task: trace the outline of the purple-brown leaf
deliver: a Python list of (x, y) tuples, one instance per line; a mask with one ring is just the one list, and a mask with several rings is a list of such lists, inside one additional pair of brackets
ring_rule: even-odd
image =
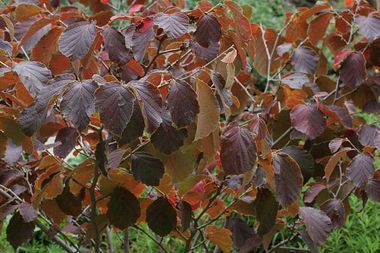
[(306, 230), (313, 242), (319, 245), (323, 244), (327, 238), (332, 229), (332, 223), (330, 218), (322, 211), (318, 209), (310, 207), (301, 207), (299, 210), (299, 214), (304, 223), (306, 227)]
[(76, 145), (76, 142), (78, 137), (78, 133), (76, 129), (71, 127), (67, 127), (59, 130), (56, 136), (55, 141), (56, 143), (60, 142), (60, 144), (54, 147), (53, 151), (55, 155), (59, 157), (64, 159), (73, 149)]
[(126, 47), (125, 43), (125, 39), (124, 35), (114, 28), (109, 26), (108, 26), (103, 30), (102, 34), (104, 38), (104, 42), (105, 48), (109, 56), (109, 59), (119, 64), (120, 65), (126, 64), (133, 56), (131, 51)]
[(317, 109), (316, 105), (310, 105), (300, 104), (295, 106), (290, 113), (291, 122), (293, 127), (297, 130), (306, 135), (310, 137), (310, 139), (314, 139), (320, 135), (325, 131), (326, 125), (326, 121), (323, 114)]
[(131, 167), (133, 175), (136, 180), (140, 181), (145, 184), (151, 186), (158, 186), (163, 175), (165, 171), (164, 166), (160, 159), (157, 158), (148, 153), (144, 152), (137, 152), (132, 155), (132, 163)]
[(369, 179), (373, 177), (375, 169), (374, 164), (374, 158), (370, 155), (366, 153), (360, 153), (353, 158), (351, 162), (347, 168), (347, 173), (348, 177), (354, 184), (356, 186), (361, 188), (365, 186)]
[(214, 15), (210, 14), (205, 14), (198, 20), (197, 24), (197, 28), (194, 34), (195, 40), (197, 42), (203, 47), (207, 47), (214, 42), (214, 43), (219, 42), (220, 39), (222, 34), (221, 30), (221, 26), (217, 19)]
[(362, 84), (365, 80), (367, 76), (366, 67), (366, 61), (363, 54), (360, 52), (354, 52), (347, 56), (346, 58), (343, 62), (342, 66), (339, 71), (339, 74), (341, 79), (344, 83), (345, 84), (354, 87), (356, 87)]
[(61, 34), (58, 45), (59, 45), (59, 51), (64, 55), (68, 57), (73, 61), (82, 59), (89, 51), (92, 45), (95, 40), (96, 34), (96, 27), (95, 23), (91, 23), (86, 21), (80, 21), (82, 22), (73, 23)]
[(222, 166), (224, 171), (226, 175), (240, 174), (244, 173), (252, 169), (256, 162), (257, 153), (255, 144), (250, 132), (245, 128), (240, 127), (237, 122), (233, 122), (228, 125), (223, 134), (221, 142), (221, 158)]
[(173, 80), (170, 84), (169, 94), (167, 98), (168, 106), (173, 122), (179, 127), (183, 127), (191, 124), (194, 120), (196, 116), (199, 112), (199, 105), (197, 99), (197, 95), (193, 89), (187, 82), (178, 80)]
[(96, 83), (91, 80), (85, 80), (81, 82), (74, 82), (67, 88), (63, 94), (62, 99), (60, 106), (61, 112), (68, 121), (69, 121), (80, 131), (84, 130), (87, 126), (89, 122), (89, 119), (95, 111), (95, 103), (94, 94), (97, 87)]
[(312, 49), (308, 47), (300, 47), (295, 50), (291, 63), (293, 66), (296, 72), (306, 73), (307, 74), (312, 74), (316, 71), (319, 60), (319, 55)]
[(95, 98), (95, 102), (96, 110), (100, 113), (100, 117), (106, 129), (107, 129), (117, 136), (121, 136), (132, 116), (135, 100), (135, 98), (129, 89), (123, 86), (117, 82), (111, 82), (103, 85), (96, 91)]
[(164, 30), (164, 31), (168, 36), (170, 38), (174, 39), (179, 37), (183, 35), (188, 32), (189, 28), (189, 19), (184, 13), (178, 12), (173, 14), (159, 13), (157, 14), (154, 19), (154, 23)]
[(296, 162), (288, 155), (285, 153), (275, 153), (273, 156), (273, 160), (274, 176), (276, 187), (276, 197), (279, 203), (284, 207), (291, 205), (295, 201), (296, 201), (301, 190), (303, 184), (303, 180), (300, 168)]

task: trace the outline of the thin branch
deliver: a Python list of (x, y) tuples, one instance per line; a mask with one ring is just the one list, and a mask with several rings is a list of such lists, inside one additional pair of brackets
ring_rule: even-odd
[[(57, 232), (65, 238), (75, 249), (74, 251), (69, 245), (66, 244), (66, 243), (56, 236), (51, 237), (54, 242), (55, 242), (68, 252), (70, 253), (79, 252), (79, 248), (64, 234), (59, 230)], [(0, 193), (4, 196), (9, 199), (16, 200), (23, 204), (24, 201), (17, 194), (10, 189), (1, 184), (0, 185)], [(42, 231), (49, 235), (51, 234), (49, 229), (42, 223), (36, 219), (35, 222), (37, 226), (41, 228)], [(48, 223), (50, 222), (39, 212), (36, 213), (38, 213), (38, 217), (44, 220)]]
[(179, 79), (184, 80), (196, 74), (213, 63), (220, 58), (224, 56), (231, 50), (234, 48), (234, 45), (232, 45), (217, 56), (212, 60), (204, 65), (196, 69), (197, 70)]
[(272, 147), (276, 146), (280, 141), (290, 133), (293, 129), (293, 127), (289, 127), (282, 135), (273, 142)]
[(150, 68), (158, 57), (160, 56), (160, 50), (162, 46), (164, 40), (159, 40), (159, 42), (156, 54), (150, 62), (144, 69), (145, 69), (145, 75), (149, 70)]

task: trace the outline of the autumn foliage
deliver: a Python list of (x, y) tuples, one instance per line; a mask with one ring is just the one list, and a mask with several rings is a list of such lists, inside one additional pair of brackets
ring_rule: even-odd
[[(163, 251), (168, 251), (159, 239), (168, 236), (182, 240), (186, 252), (214, 245), (228, 253), (234, 248), (242, 252), (254, 252), (259, 249), (274, 251), (294, 239), (302, 238), (313, 252), (322, 245), (333, 229), (343, 226), (348, 213), (352, 211), (347, 198), (352, 195), (362, 199), (380, 201), (380, 172), (374, 165), (376, 150), (380, 145), (380, 132), (377, 126), (366, 124), (357, 112), (379, 113), (380, 107), (378, 101), (380, 86), (380, 13), (365, 1), (346, 1), (347, 9), (336, 9), (326, 2), (288, 14), (281, 30), (275, 30), (250, 22), (252, 11), (227, 0), (215, 6), (206, 1), (200, 1), (194, 10), (186, 10), (184, 1), (157, 0), (149, 4), (144, 1), (123, 1), (126, 12), (115, 10), (109, 1), (78, 0), (88, 11), (78, 5), (64, 6), (58, 1), (13, 1), (1, 12), (0, 21), (0, 210), (1, 220), (11, 216), (6, 229), (7, 239), (15, 249), (32, 238), (36, 225), (67, 252), (76, 252), (83, 245), (89, 245), (97, 252), (104, 251), (103, 235), (107, 229), (128, 232), (128, 228), (144, 230), (140, 225), (145, 222), (158, 237), (151, 237)], [(285, 241), (272, 240), (275, 234), (285, 229), (291, 234)]]

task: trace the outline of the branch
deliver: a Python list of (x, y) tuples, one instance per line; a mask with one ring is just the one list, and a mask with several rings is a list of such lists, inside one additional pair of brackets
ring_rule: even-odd
[(186, 79), (194, 75), (202, 70), (213, 63), (217, 60), (223, 56), (225, 56), (228, 52), (234, 48), (234, 45), (232, 45), (217, 56), (212, 60), (204, 65), (196, 69), (197, 70), (193, 72), (188, 75), (185, 76), (180, 78), (182, 80)]
[[(79, 252), (79, 248), (71, 241), (62, 232), (58, 230), (57, 232), (63, 236), (75, 249), (76, 250), (74, 250), (62, 240), (58, 237), (56, 235), (52, 236), (51, 237), (50, 229), (37, 219), (36, 218), (35, 223), (35, 224), (55, 242), (65, 250), (70, 253), (72, 253)], [(0, 185), (0, 194), (11, 200), (15, 200), (20, 202), (21, 203), (26, 202), (23, 200), (15, 193), (10, 189), (1, 184)], [(36, 213), (38, 213), (38, 217), (46, 221), (48, 220), (39, 212)]]

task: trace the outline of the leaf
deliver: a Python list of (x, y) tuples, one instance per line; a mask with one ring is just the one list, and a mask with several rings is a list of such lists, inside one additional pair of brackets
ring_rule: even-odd
[(367, 183), (369, 179), (373, 178), (375, 170), (374, 163), (374, 158), (370, 155), (366, 153), (360, 153), (355, 156), (347, 168), (347, 175), (349, 179), (353, 182), (355, 186), (360, 188), (364, 187)]
[(276, 197), (281, 206), (287, 207), (297, 200), (298, 195), (301, 191), (303, 183), (303, 180), (300, 168), (296, 162), (288, 155), (284, 153), (273, 153), (273, 158), (274, 176), (276, 188)]
[(196, 145), (192, 144), (181, 149), (171, 154), (168, 158), (165, 163), (166, 174), (170, 175), (172, 182), (177, 183), (181, 182), (191, 175), (195, 168), (197, 161), (196, 154)]
[(0, 54), (3, 54), (8, 56), (12, 56), (13, 50), (12, 44), (7, 41), (5, 41), (1, 39), (0, 40)]
[(154, 37), (155, 35), (153, 28), (153, 21), (149, 18), (145, 18), (139, 25), (131, 24), (125, 31), (125, 44), (128, 48), (132, 48), (133, 53), (134, 57), (138, 62), (142, 62), (144, 60), (147, 47)]
[(179, 129), (176, 128), (171, 125), (171, 122), (167, 122), (166, 120), (161, 123), (161, 124), (159, 128), (153, 133), (151, 137), (151, 141), (154, 147), (158, 149), (160, 151), (166, 154), (170, 154), (175, 151), (179, 149), (180, 147), (184, 145), (184, 142), (187, 137), (187, 131), (185, 128)]
[(295, 50), (291, 63), (297, 73), (298, 72), (309, 74), (314, 74), (317, 69), (318, 64), (319, 60), (319, 56), (312, 48), (306, 47), (300, 47)]
[(31, 59), (34, 61), (39, 61), (47, 65), (49, 64), (52, 58), (54, 53), (56, 53), (58, 47), (57, 43), (60, 36), (64, 30), (64, 27), (54, 27), (39, 40), (37, 44), (33, 47), (32, 52)]
[(158, 186), (163, 175), (165, 171), (164, 166), (160, 159), (157, 158), (148, 153), (144, 152), (137, 152), (132, 155), (132, 163), (131, 168), (135, 179), (147, 185), (152, 186)]
[(237, 50), (234, 48), (232, 48), (232, 50), (224, 56), (221, 60), (222, 62), (227, 64), (231, 64), (235, 61), (237, 54)]
[(46, 84), (52, 77), (51, 71), (42, 64), (43, 63), (32, 61), (25, 61), (16, 64), (13, 69), (18, 75), (20, 79), (25, 86), (31, 94), (32, 96), (36, 96), (39, 92)]
[(75, 128), (67, 127), (59, 130), (57, 134), (55, 139), (55, 143), (60, 143), (59, 145), (54, 147), (53, 151), (55, 155), (63, 159), (73, 150), (76, 145), (78, 136), (78, 133)]
[(371, 13), (367, 16), (359, 16), (355, 17), (355, 23), (359, 26), (359, 30), (361, 34), (367, 38), (370, 42), (374, 40), (379, 37), (380, 37), (380, 18), (379, 13), (375, 12), (374, 12), (372, 13)]
[(313, 176), (314, 174), (314, 168), (315, 162), (313, 157), (308, 151), (297, 146), (287, 146), (283, 148), (280, 151), (288, 155), (296, 161), (301, 170), (305, 182), (307, 182), (309, 178)]
[(358, 134), (358, 139), (360, 143), (364, 146), (368, 146), (375, 147), (378, 149), (380, 149), (380, 128), (374, 125), (363, 125), (359, 130), (357, 134)]
[(366, 192), (368, 197), (373, 200), (376, 201), (380, 202), (380, 187), (379, 170), (377, 170), (375, 174), (375, 177), (369, 180), (366, 186), (365, 191)]
[(315, 183), (305, 192), (304, 197), (304, 201), (306, 204), (310, 204), (314, 202), (315, 198), (324, 190), (327, 188), (326, 185), (319, 183)]
[(111, 224), (115, 226), (120, 229), (124, 229), (135, 224), (137, 220), (141, 215), (140, 204), (138, 200), (135, 195), (126, 189), (122, 187), (116, 187), (113, 191), (111, 195), (110, 201), (108, 203), (108, 207), (107, 216)]
[(339, 71), (339, 75), (342, 81), (347, 85), (354, 87), (356, 87), (362, 84), (365, 80), (367, 76), (366, 67), (366, 61), (363, 54), (360, 52), (353, 52), (347, 56), (343, 62), (342, 66)]
[(330, 177), (334, 171), (334, 170), (338, 163), (341, 159), (343, 157), (350, 151), (353, 150), (350, 148), (344, 148), (342, 149), (330, 157), (325, 167), (325, 175), (327, 182), (329, 181)]
[(146, 220), (150, 229), (157, 234), (162, 237), (168, 234), (175, 229), (177, 221), (176, 212), (166, 197), (160, 197), (149, 205), (146, 211)]
[(216, 42), (212, 42), (207, 46), (209, 47), (204, 47), (197, 42), (192, 40), (191, 39), (190, 44), (191, 48), (195, 54), (197, 56), (203, 59), (208, 62), (209, 62), (216, 58), (219, 52), (220, 46), (220, 44)]
[(211, 134), (219, 125), (219, 111), (217, 101), (211, 88), (206, 83), (199, 79), (198, 79), (196, 83), (197, 92), (196, 90), (199, 106), (199, 112), (197, 122), (197, 129), (195, 133), (194, 141), (205, 138)]
[(19, 118), (20, 127), (24, 133), (28, 136), (32, 136), (35, 132), (39, 130), (46, 117), (48, 110), (52, 104), (51, 100), (56, 99), (65, 86), (74, 81), (74, 75), (70, 74), (64, 74), (53, 79), (49, 81), (49, 84), (43, 87), (40, 93), (36, 96), (35, 102), (28, 107), (23, 110)]
[(75, 128), (82, 132), (87, 126), (89, 122), (90, 118), (95, 111), (95, 103), (94, 94), (97, 87), (96, 83), (91, 80), (84, 80), (81, 82), (74, 82), (67, 88), (63, 94), (62, 99), (60, 106), (61, 112), (67, 120), (71, 122)]
[(183, 35), (188, 32), (189, 28), (189, 20), (187, 16), (183, 13), (179, 12), (173, 14), (159, 13), (154, 17), (154, 24), (158, 25), (161, 29), (162, 28), (169, 38), (174, 39), (175, 39)]
[(231, 237), (231, 231), (225, 228), (219, 228), (214, 225), (208, 225), (205, 229), (206, 236), (208, 240), (217, 245), (222, 251), (223, 252), (231, 252), (233, 244)]
[(226, 175), (237, 174), (242, 174), (252, 169), (256, 162), (257, 153), (255, 144), (251, 135), (249, 131), (245, 128), (240, 127), (237, 122), (233, 122), (228, 125), (223, 134), (221, 142), (221, 160), (223, 169)]
[(107, 51), (110, 60), (115, 62), (119, 64), (120, 65), (126, 64), (133, 56), (131, 51), (126, 47), (125, 43), (125, 39), (124, 35), (114, 28), (110, 26), (106, 26), (102, 33), (104, 40), (105, 50)]
[(202, 15), (202, 16), (198, 21), (196, 30), (194, 34), (195, 41), (199, 43), (199, 44), (204, 47), (208, 47), (210, 44), (214, 44), (211, 42), (219, 42), (220, 39), (222, 34), (221, 27), (220, 23), (219, 23), (217, 18), (213, 15), (207, 13)]
[(329, 216), (332, 222), (333, 228), (341, 227), (344, 225), (345, 217), (345, 208), (342, 201), (334, 198), (335, 199), (330, 199), (323, 203), (320, 208), (323, 211)]
[(172, 119), (174, 123), (175, 123), (177, 127), (183, 127), (191, 124), (194, 120), (196, 116), (199, 112), (199, 107), (196, 94), (192, 87), (188, 83), (184, 81), (180, 81), (172, 80), (170, 83), (169, 93), (167, 98), (168, 108), (171, 114)]
[(327, 238), (332, 229), (332, 223), (329, 217), (322, 211), (318, 209), (310, 207), (300, 207), (299, 214), (305, 225), (306, 226), (306, 230), (313, 242), (319, 245), (323, 244)]
[(80, 195), (78, 196), (74, 195), (70, 190), (70, 189), (67, 183), (64, 188), (62, 193), (55, 198), (55, 200), (58, 206), (65, 214), (70, 215), (76, 217), (82, 213), (82, 199)]
[(38, 213), (32, 206), (32, 205), (26, 202), (22, 202), (18, 207), (20, 215), (21, 215), (25, 223), (29, 223), (32, 222), (37, 219), (38, 215)]
[(290, 113), (291, 123), (294, 128), (302, 133), (306, 134), (310, 139), (314, 139), (319, 136), (325, 131), (326, 125), (326, 121), (322, 113), (318, 110), (316, 105), (309, 105), (299, 104), (293, 108)]
[(120, 140), (119, 141), (121, 145), (126, 144), (130, 142), (143, 135), (144, 129), (145, 127), (144, 118), (141, 111), (139, 104), (135, 102), (132, 116), (124, 131)]
[(310, 83), (311, 82), (309, 78), (306, 74), (302, 73), (293, 73), (281, 79), (281, 82), (289, 86), (290, 88), (295, 89), (302, 89), (304, 86), (305, 85)]
[(190, 224), (192, 216), (192, 209), (191, 205), (187, 202), (182, 200), (178, 205), (181, 212), (181, 228), (182, 232), (186, 231), (190, 226)]
[(259, 226), (257, 230), (260, 235), (263, 235), (267, 233), (274, 227), (278, 210), (279, 205), (272, 193), (269, 189), (261, 188), (259, 188), (258, 191), (255, 202), (255, 208), (257, 221), (259, 222)]
[(82, 22), (77, 22), (70, 25), (66, 29), (61, 35), (59, 41), (59, 49), (62, 54), (69, 58), (73, 61), (82, 59), (89, 51), (92, 45), (95, 40), (96, 34), (96, 28), (95, 23), (90, 23), (86, 21), (80, 21)]
[(149, 131), (153, 131), (155, 129), (159, 127), (162, 121), (162, 112), (163, 114), (162, 105), (162, 98), (157, 88), (152, 84), (148, 82), (134, 81), (128, 82), (132, 88), (136, 91), (136, 95), (140, 104), (140, 106), (147, 121), (147, 126)]
[(96, 91), (95, 96), (95, 104), (96, 110), (100, 113), (100, 117), (106, 129), (118, 136), (121, 136), (132, 116), (134, 106), (135, 98), (129, 89), (123, 86), (117, 82), (111, 82), (103, 85)]
[(319, 41), (323, 38), (325, 34), (331, 19), (334, 15), (331, 13), (322, 13), (312, 20), (309, 25), (308, 30), (308, 36), (311, 43), (312, 43), (315, 47)]
[(232, 240), (234, 244), (238, 249), (242, 248), (249, 239), (256, 236), (254, 229), (249, 226), (244, 220), (238, 217), (229, 217), (227, 221), (227, 226), (226, 226), (232, 233)]
[(15, 251), (20, 246), (24, 243), (28, 241), (32, 238), (35, 226), (33, 222), (25, 222), (19, 212), (16, 212), (12, 217), (10, 220), (6, 230), (7, 239), (8, 241), (12, 246)]
[(44, 10), (36, 5), (32, 4), (25, 3), (21, 3), (17, 5), (15, 10), (16, 20), (20, 22), (21, 21), (25, 21), (30, 18), (40, 13), (44, 12)]

